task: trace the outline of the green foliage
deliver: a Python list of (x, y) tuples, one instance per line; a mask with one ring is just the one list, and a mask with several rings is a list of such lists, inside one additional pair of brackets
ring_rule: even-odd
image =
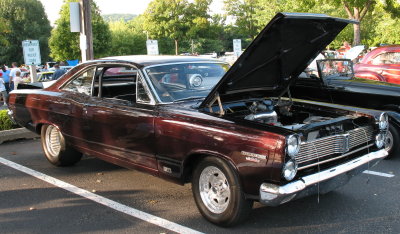
[(159, 38), (164, 37), (172, 39), (175, 41), (175, 49), (177, 55), (178, 53), (178, 45), (179, 41), (184, 39), (189, 29), (188, 24), (188, 15), (186, 15), (187, 8), (189, 4), (187, 0), (153, 0), (149, 5), (144, 15), (144, 29), (149, 33), (151, 37)]
[(10, 119), (7, 113), (8, 110), (0, 110), (0, 130), (9, 130), (14, 128), (13, 124)]
[(9, 44), (9, 42), (6, 35), (10, 33), (9, 25), (7, 20), (1, 17), (0, 18), (0, 46), (8, 46)]
[(102, 16), (105, 22), (112, 22), (121, 21), (128, 22), (138, 16), (134, 14), (107, 14)]
[[(1, 41), (8, 43), (8, 46), (4, 46), (0, 47), (0, 60), (1, 60), (8, 64), (15, 61), (21, 63), (23, 63), (22, 41), (30, 39), (39, 40), (41, 53), (41, 57), (42, 61), (46, 61), (49, 55), (48, 40), (50, 35), (51, 27), (44, 10), (42, 3), (37, 0), (0, 0), (0, 16), (4, 19), (0, 21), (0, 32), (2, 32), (0, 38)], [(6, 33), (3, 33), (5, 29)]]
[[(69, 2), (76, 2), (79, 0), (65, 0), (60, 12), (60, 18), (55, 22), (56, 26), (52, 31), (49, 43), (52, 58), (57, 61), (63, 61), (73, 59), (77, 59), (81, 57), (79, 45), (79, 33), (74, 32), (70, 32), (70, 19)], [(107, 55), (110, 47), (111, 35), (107, 22), (105, 23), (95, 2), (91, 0), (91, 9), (93, 40), (93, 44), (94, 56), (97, 58)]]
[(128, 22), (121, 21), (113, 22), (109, 23), (109, 27), (111, 32), (111, 47), (108, 53), (110, 55), (116, 56), (123, 55), (146, 54), (146, 36), (143, 31), (142, 22), (142, 18), (143, 17), (139, 16)]

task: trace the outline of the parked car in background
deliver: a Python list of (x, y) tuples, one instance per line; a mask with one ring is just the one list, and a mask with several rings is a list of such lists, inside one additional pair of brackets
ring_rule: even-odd
[(390, 46), (385, 46), (379, 47), (371, 51), (364, 56), (359, 63), (354, 65), (355, 76), (361, 78), (386, 82), (391, 83), (400, 84), (400, 45), (392, 45)]
[(386, 144), (386, 148), (389, 153), (389, 157), (396, 155), (400, 155), (400, 85), (384, 82), (359, 78), (354, 76), (353, 65), (352, 60), (342, 59), (326, 59), (317, 61), (318, 71), (318, 76), (312, 75), (310, 76), (303, 73), (290, 88), (292, 97), (296, 98), (326, 102), (365, 108), (381, 110), (386, 111), (390, 117), (390, 126)]
[(306, 67), (309, 61), (332, 41), (345, 26), (353, 21), (329, 17), (325, 15), (280, 13), (266, 26), (230, 69), (228, 64), (215, 59), (184, 56), (136, 56), (112, 57), (83, 63), (73, 68), (50, 87), (43, 89), (18, 90), (11, 93), (9, 98), (10, 116), (20, 125), (40, 134), (45, 155), (49, 162), (58, 166), (67, 166), (78, 162), (83, 154), (92, 155), (127, 168), (135, 168), (180, 184), (191, 182), (195, 202), (201, 214), (209, 221), (224, 226), (231, 226), (247, 218), (254, 201), (273, 206), (313, 194), (326, 193), (344, 184), (353, 176), (373, 166), (387, 155), (387, 150), (383, 149), (388, 125), (387, 113), (371, 110), (359, 110), (355, 108), (305, 100), (295, 100), (283, 97), (288, 91), (288, 87)]
[(53, 78), (52, 77), (54, 73), (54, 71), (48, 71), (44, 72), (41, 72), (37, 73), (37, 81), (40, 82), (51, 81)]

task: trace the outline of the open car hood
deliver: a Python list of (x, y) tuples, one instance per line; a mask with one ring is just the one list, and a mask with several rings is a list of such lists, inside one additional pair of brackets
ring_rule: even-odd
[(211, 106), (219, 97), (222, 102), (242, 99), (246, 98), (279, 96), (287, 90), (290, 84), (313, 60), (349, 23), (358, 23), (357, 21), (335, 18), (320, 14), (286, 13), (278, 13), (259, 34), (222, 78), (202, 103), (199, 107), (204, 107)]

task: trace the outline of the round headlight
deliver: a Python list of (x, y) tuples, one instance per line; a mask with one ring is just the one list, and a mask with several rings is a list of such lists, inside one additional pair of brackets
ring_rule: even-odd
[(379, 117), (379, 129), (384, 130), (386, 130), (388, 127), (388, 115), (385, 113), (381, 113), (381, 115)]
[(382, 148), (383, 147), (385, 143), (386, 133), (382, 132), (381, 132), (376, 136), (376, 139), (375, 143), (378, 148)]
[(289, 135), (291, 136), (287, 137), (286, 144), (287, 142), (287, 152), (288, 156), (292, 157), (293, 158), (299, 151), (300, 147), (300, 143), (301, 143), (300, 139), (298, 135)]
[(288, 181), (290, 181), (296, 176), (297, 172), (297, 163), (293, 160), (288, 160), (290, 161), (286, 162), (283, 168), (283, 177)]

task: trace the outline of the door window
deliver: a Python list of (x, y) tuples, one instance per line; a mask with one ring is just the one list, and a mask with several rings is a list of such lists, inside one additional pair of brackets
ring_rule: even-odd
[(73, 92), (81, 93), (87, 95), (91, 95), (92, 82), (94, 75), (95, 71), (95, 67), (93, 67), (86, 70), (81, 73), (64, 87), (61, 89)]

